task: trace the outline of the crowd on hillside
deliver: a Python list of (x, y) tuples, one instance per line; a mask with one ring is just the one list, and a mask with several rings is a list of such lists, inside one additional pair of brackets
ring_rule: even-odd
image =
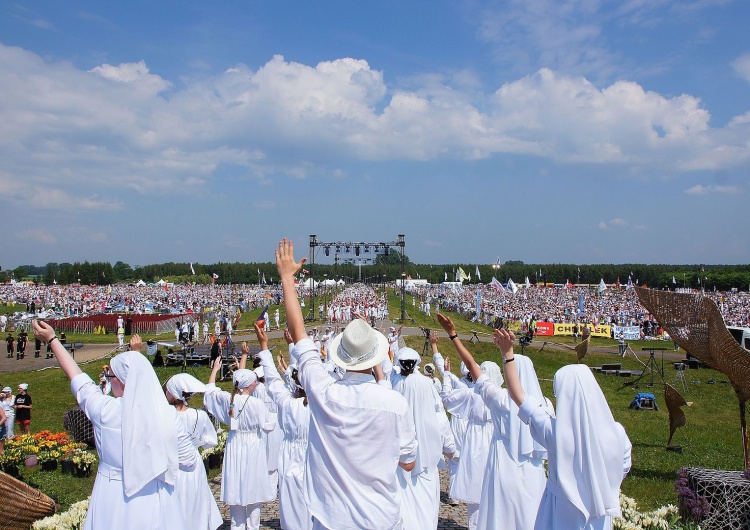
[[(654, 320), (640, 303), (633, 289), (608, 289), (601, 292), (585, 287), (521, 287), (514, 293), (509, 290), (499, 291), (486, 284), (456, 285), (412, 285), (407, 283), (406, 292), (420, 302), (420, 309), (428, 314), (433, 306), (460, 313), (468, 318), (490, 325), (498, 319), (526, 322), (533, 320), (541, 322), (584, 322), (625, 326), (641, 326)], [(281, 302), (280, 287), (275, 285), (164, 285), (140, 286), (120, 284), (105, 286), (32, 286), (16, 284), (0, 286), (0, 303), (25, 304), (27, 313), (53, 318), (90, 315), (104, 312), (133, 313), (200, 313), (206, 310), (225, 312), (234, 307), (247, 310)], [(380, 320), (388, 315), (388, 304), (384, 293), (376, 294), (369, 288), (349, 289), (344, 296), (339, 288), (317, 288), (315, 306), (308, 305), (306, 310), (317, 312), (316, 317), (339, 323), (350, 321), (354, 313), (366, 314)], [(716, 302), (724, 316), (727, 325), (750, 326), (750, 295), (746, 292), (706, 292), (702, 293)], [(301, 289), (303, 303), (312, 304), (310, 289)], [(1, 329), (6, 321), (0, 321)]]
[[(442, 308), (460, 313), (470, 319), (479, 319), (490, 326), (498, 317), (505, 320), (527, 322), (532, 320), (559, 323), (584, 322), (625, 326), (642, 326), (653, 321), (653, 317), (640, 303), (634, 289), (623, 290), (608, 289), (600, 292), (586, 287), (521, 287), (514, 293), (509, 290), (499, 291), (488, 285), (474, 284), (458, 287), (447, 287), (443, 285), (413, 286), (407, 288), (407, 292), (422, 300), (424, 305), (432, 303)], [(720, 309), (728, 326), (750, 326), (750, 294), (746, 292), (705, 292), (704, 295), (714, 300)]]

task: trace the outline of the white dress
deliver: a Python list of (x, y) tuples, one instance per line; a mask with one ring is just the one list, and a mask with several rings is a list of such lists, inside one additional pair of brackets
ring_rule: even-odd
[(457, 414), (466, 420), (466, 430), (460, 445), (461, 451), (455, 477), (449, 492), (450, 498), (470, 504), (480, 504), (482, 485), (478, 477), (483, 476), (486, 466), (494, 429), (490, 413), (480, 396), (475, 393), (473, 389), (462, 389), (445, 391), (448, 385), (444, 385), (443, 402), (446, 410), (452, 414)]
[[(178, 494), (186, 519), (191, 530), (214, 530), (223, 524), (223, 519), (220, 513), (214, 497), (209, 486), (204, 465), (199, 465), (192, 471), (180, 471), (175, 488)], [(190, 408), (178, 412), (177, 416), (190, 436), (198, 458), (199, 458), (198, 447), (207, 448), (217, 445), (217, 435), (214, 427), (205, 411)]]
[(1, 400), (0, 403), (6, 415), (6, 424), (7, 428), (6, 431), (6, 438), (11, 439), (14, 435), (14, 430), (13, 430), (15, 419), (15, 410), (14, 406), (15, 402), (15, 396), (10, 396), (9, 398)]
[(511, 406), (508, 390), (499, 387), (483, 376), (477, 382), (476, 390), (482, 397), (492, 416), (494, 431), (482, 484), (482, 493), (479, 511), (478, 528), (485, 530), (501, 530), (511, 528), (519, 530), (532, 530), (535, 524), (536, 516), (545, 489), (546, 479), (542, 457), (537, 455), (521, 462), (514, 461), (507, 447)]
[(413, 416), (418, 441), (416, 462), (413, 470), (408, 472), (398, 467), (397, 474), (400, 486), (398, 491), (401, 504), (401, 515), (405, 529), (414, 530), (433, 530), (437, 527), (440, 505), (440, 483), (438, 471), (438, 465), (442, 458), (443, 453), (452, 453), (456, 450), (453, 438), (449, 431), (440, 398), (431, 380), (420, 373), (416, 372), (405, 377), (397, 375), (398, 383), (395, 388), (405, 397)]
[[(269, 473), (277, 472), (281, 442), (283, 434), (277, 425), (273, 430), (264, 434), (266, 441), (266, 449)], [(278, 410), (277, 405), (268, 393), (265, 384), (258, 384), (253, 395), (262, 401), (273, 416), (278, 416)]]
[[(174, 487), (160, 480), (152, 480), (136, 494), (130, 497), (125, 496), (122, 478), (123, 446), (121, 426), (121, 399), (102, 394), (97, 384), (87, 374), (81, 373), (71, 380), (71, 389), (80, 407), (93, 424), (96, 446), (100, 461), (83, 530), (107, 528), (108, 530), (187, 529), (181, 506)], [(193, 466), (197, 464), (194, 449), (187, 434), (175, 416), (175, 422), (178, 426), (179, 440), (174, 440), (178, 446), (180, 465)]]
[(281, 528), (288, 530), (312, 530), (312, 517), (308, 510), (304, 494), (304, 477), (310, 420), (310, 408), (304, 404), (304, 398), (295, 398), (274, 367), (272, 358), (265, 359), (262, 351), (261, 360), (265, 374), (268, 393), (277, 405), (278, 411), (279, 430), (283, 435), (280, 447), (278, 466), (279, 478), (279, 516)]
[(275, 493), (269, 480), (265, 441), (263, 433), (272, 431), (276, 425), (276, 417), (270, 414), (262, 401), (252, 396), (236, 394), (234, 401), (235, 417), (229, 417), (229, 407), (231, 400), (231, 394), (221, 390), (213, 384), (208, 384), (204, 399), (205, 408), (220, 421), (231, 427), (227, 438), (222, 471), (221, 500), (227, 504), (244, 506), (271, 501), (275, 498)]
[[(536, 441), (545, 446), (548, 452), (548, 465), (549, 475), (547, 485), (537, 517), (535, 526), (535, 530), (612, 530), (612, 517), (604, 516), (593, 519), (587, 521), (582, 512), (571, 502), (562, 495), (558, 489), (559, 479), (557, 472), (557, 457), (555, 439), (555, 418), (551, 417), (547, 409), (531, 396), (526, 396), (519, 412), (521, 419), (529, 422), (532, 435)], [(623, 456), (623, 478), (631, 468), (631, 444), (624, 429), (621, 424), (615, 422), (615, 430), (618, 437), (625, 450)]]

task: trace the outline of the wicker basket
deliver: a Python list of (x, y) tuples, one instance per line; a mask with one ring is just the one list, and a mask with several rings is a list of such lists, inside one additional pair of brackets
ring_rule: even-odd
[(28, 530), (36, 520), (55, 514), (55, 504), (52, 499), (40, 491), (31, 487), (25, 483), (12, 477), (6, 473), (0, 472), (0, 513), (0, 530)]

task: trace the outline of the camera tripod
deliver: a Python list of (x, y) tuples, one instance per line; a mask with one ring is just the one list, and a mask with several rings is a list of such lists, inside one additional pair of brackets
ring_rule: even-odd
[(194, 367), (188, 366), (187, 359), (188, 354), (193, 354), (195, 349), (194, 346), (189, 346), (188, 343), (183, 343), (182, 360), (180, 369), (180, 373), (187, 373), (189, 367), (192, 374), (197, 378), (197, 374)]
[(643, 362), (633, 351), (627, 343), (623, 357), (623, 359), (629, 350), (635, 359), (642, 364), (644, 368), (639, 376), (635, 380), (627, 382), (626, 384), (637, 388), (640, 381), (647, 373), (650, 373), (650, 382), (646, 385), (653, 388), (654, 384), (654, 374), (658, 373), (663, 381), (664, 380), (663, 359), (663, 352), (662, 355), (662, 363), (661, 368), (658, 366), (655, 357), (655, 351), (665, 351), (669, 348), (642, 348), (643, 351), (649, 351), (650, 353), (648, 362)]

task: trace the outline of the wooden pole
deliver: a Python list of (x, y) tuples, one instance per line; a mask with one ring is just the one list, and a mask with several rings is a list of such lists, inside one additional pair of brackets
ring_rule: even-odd
[(743, 447), (744, 468), (747, 469), (750, 465), (750, 460), (748, 452), (748, 443), (747, 430), (745, 408), (745, 401), (739, 401), (741, 428)]

